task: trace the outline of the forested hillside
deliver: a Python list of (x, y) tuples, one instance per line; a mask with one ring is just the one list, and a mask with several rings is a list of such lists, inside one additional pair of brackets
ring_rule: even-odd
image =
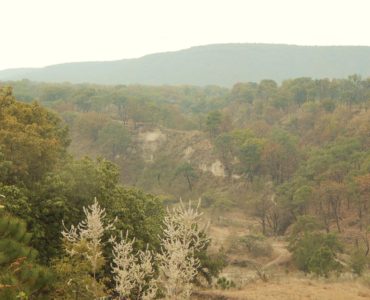
[(30, 104), (19, 102), (14, 96), (11, 87), (0, 87), (0, 299), (95, 299), (110, 295), (117, 299), (153, 299), (159, 296), (171, 299), (176, 296), (190, 296), (195, 276), (209, 282), (217, 275), (224, 264), (223, 256), (206, 252), (210, 242), (207, 236), (197, 208), (184, 204), (166, 212), (161, 199), (140, 190), (123, 186), (119, 179), (119, 170), (114, 164), (103, 158), (93, 159), (86, 157), (76, 160), (68, 154), (67, 148), (70, 143), (67, 126), (59, 116), (34, 101)]
[(58, 82), (116, 84), (176, 85), (180, 84), (201, 85), (218, 85), (230, 87), (236, 82), (245, 81), (258, 81), (269, 78), (279, 82), (290, 78), (301, 77), (328, 78), (343, 78), (355, 73), (366, 77), (370, 75), (370, 48), (357, 46), (305, 46), (262, 44), (220, 44), (194, 47), (189, 49), (171, 52), (152, 54), (140, 58), (101, 62), (76, 62), (31, 69), (17, 69), (0, 71), (0, 80), (17, 80), (26, 79), (45, 82)]
[[(38, 290), (39, 295), (62, 295), (69, 300), (76, 294), (62, 287), (72, 264), (63, 251), (66, 247), (60, 234), (64, 229), (62, 219), (68, 227), (84, 219), (83, 207), (91, 206), (95, 196), (110, 219), (118, 216), (117, 230), (129, 230), (129, 239), (136, 237), (134, 248), (145, 252), (146, 243), (152, 251), (160, 251), (163, 241), (159, 238), (166, 215), (165, 206), (176, 206), (180, 197), (187, 199), (202, 199), (200, 206), (212, 223), (209, 232), (214, 242), (194, 251), (200, 262), (199, 272), (207, 281), (218, 274), (226, 259), (230, 268), (240, 268), (238, 272), (251, 272), (262, 281), (268, 281), (271, 267), (277, 266), (286, 272), (296, 270), (327, 277), (334, 273), (368, 274), (370, 217), (370, 81), (356, 74), (344, 79), (315, 79), (308, 77), (292, 78), (279, 84), (272, 80), (236, 83), (231, 89), (214, 86), (198, 87), (189, 85), (177, 86), (106, 85), (57, 83), (37, 83), (27, 80), (2, 82), (0, 86), (11, 86), (1, 90), (0, 115), (0, 194), (6, 197), (0, 202), (12, 222), (26, 222), (19, 230), (32, 232), (33, 237), (23, 243), (38, 250), (39, 258), (28, 258), (41, 269), (48, 267), (50, 274), (59, 269), (54, 288)], [(92, 283), (96, 295), (106, 293), (113, 285), (104, 281), (108, 276), (107, 264), (92, 276), (84, 262), (71, 260), (78, 266), (73, 278), (79, 287)], [(220, 289), (232, 288), (236, 281), (226, 274), (213, 284)], [(10, 270), (11, 258), (0, 267)], [(206, 285), (198, 276), (194, 283)], [(144, 291), (149, 291), (150, 282), (149, 278)], [(168, 281), (159, 287), (166, 291)], [(46, 287), (49, 276), (42, 277)], [(222, 232), (230, 232), (229, 237), (222, 236)], [(275, 261), (273, 251), (279, 254)]]

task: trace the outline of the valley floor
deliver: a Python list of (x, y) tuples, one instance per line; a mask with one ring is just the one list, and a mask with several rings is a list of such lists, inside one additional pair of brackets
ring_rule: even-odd
[[(227, 290), (215, 289), (204, 290), (195, 292), (193, 298), (195, 300), (205, 299), (222, 300), (333, 300), (357, 300), (370, 299), (370, 274), (364, 274), (360, 279), (349, 273), (344, 273), (339, 277), (333, 275), (327, 279), (307, 276), (291, 267), (291, 254), (287, 248), (287, 241), (283, 238), (269, 238), (272, 249), (271, 257), (261, 257), (257, 259), (250, 257), (243, 248), (238, 247), (238, 239), (256, 230), (259, 226), (257, 221), (246, 217), (243, 213), (234, 211), (225, 214), (210, 225), (210, 235), (212, 239), (212, 244), (216, 249), (221, 247), (225, 249), (229, 264), (220, 275), (234, 282), (236, 287)], [(249, 261), (254, 261), (261, 272), (267, 276), (267, 282), (263, 281), (258, 275), (255, 268), (245, 265)]]
[(337, 279), (337, 281), (302, 278), (291, 276), (287, 276), (267, 282), (257, 282), (249, 284), (241, 289), (232, 289), (224, 291), (218, 290), (200, 292), (193, 299), (244, 300), (359, 300), (370, 299), (370, 288), (359, 280), (351, 280)]

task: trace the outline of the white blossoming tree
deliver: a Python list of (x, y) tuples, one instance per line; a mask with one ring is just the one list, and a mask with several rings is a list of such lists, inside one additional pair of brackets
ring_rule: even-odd
[(201, 226), (200, 221), (202, 214), (198, 212), (200, 201), (197, 207), (194, 209), (191, 204), (185, 205), (180, 200), (180, 206), (170, 210), (168, 208), (164, 221), (163, 236), (161, 242), (161, 252), (157, 256), (160, 273), (160, 279), (161, 286), (165, 294), (166, 299), (189, 299), (192, 291), (192, 282), (196, 275), (201, 261), (195, 257), (195, 253), (206, 246), (208, 239), (205, 234), (206, 226)]
[(93, 205), (83, 208), (85, 216), (85, 220), (81, 221), (77, 226), (72, 225), (69, 229), (65, 228), (62, 232), (65, 242), (66, 251), (70, 257), (83, 256), (90, 266), (90, 271), (93, 275), (93, 286), (88, 288), (92, 289), (92, 293), (97, 296), (96, 274), (104, 264), (103, 247), (103, 243), (102, 239), (105, 232), (114, 228), (113, 223), (108, 222), (106, 216), (105, 209), (101, 208), (95, 197)]
[(125, 238), (121, 237), (120, 242), (113, 241), (113, 255), (112, 272), (114, 276), (115, 288), (121, 299), (128, 299), (130, 295), (134, 295), (136, 299), (140, 299), (147, 300), (154, 299), (157, 292), (157, 286), (156, 281), (154, 278), (153, 257), (152, 252), (147, 249), (145, 251), (139, 250), (135, 256), (133, 249), (134, 239), (129, 241), (127, 233)]
[[(194, 209), (190, 202), (186, 206), (180, 200), (180, 205), (172, 210), (168, 209), (164, 221), (163, 232), (161, 240), (161, 252), (154, 255), (148, 248), (144, 251), (140, 250), (135, 252), (133, 247), (135, 239), (130, 240), (127, 234), (118, 241), (114, 238), (109, 239), (113, 247), (111, 265), (115, 289), (120, 299), (137, 299), (148, 300), (155, 299), (159, 286), (166, 299), (189, 299), (192, 291), (192, 283), (197, 274), (201, 262), (196, 257), (196, 253), (202, 250), (209, 241), (205, 233), (207, 226), (202, 226), (200, 221), (202, 214), (198, 212), (199, 205)], [(90, 265), (88, 272), (92, 274), (91, 280), (92, 284), (86, 284), (86, 290), (90, 294), (83, 295), (90, 299), (104, 296), (101, 287), (96, 279), (96, 275), (105, 262), (103, 254), (103, 237), (105, 232), (114, 228), (113, 223), (107, 222), (105, 210), (101, 208), (95, 198), (93, 205), (84, 209), (85, 219), (76, 226), (72, 226), (62, 232), (69, 257), (76, 259), (83, 258), (84, 264)], [(155, 272), (154, 263), (158, 265), (159, 275)], [(81, 284), (75, 294), (81, 295)], [(80, 278), (70, 279), (69, 284), (75, 279), (76, 283)], [(80, 280), (80, 282), (89, 282), (89, 280)]]

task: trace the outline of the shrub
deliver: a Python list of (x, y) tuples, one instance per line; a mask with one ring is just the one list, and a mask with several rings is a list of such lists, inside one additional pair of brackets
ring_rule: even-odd
[(233, 288), (235, 287), (235, 283), (231, 280), (228, 279), (224, 277), (220, 277), (219, 279), (218, 277), (217, 283), (217, 287), (224, 290), (226, 289)]
[(367, 262), (367, 258), (363, 252), (359, 250), (357, 250), (352, 253), (350, 263), (352, 270), (356, 275), (361, 276), (363, 272), (367, 266), (368, 260)]
[[(212, 284), (212, 279), (218, 276), (222, 270), (227, 266), (227, 260), (225, 251), (222, 247), (217, 253), (209, 254), (207, 250), (209, 243), (208, 243), (205, 248), (200, 251), (196, 254), (196, 258), (200, 259), (201, 265), (198, 269), (198, 274), (206, 280), (208, 284)], [(200, 284), (200, 278), (196, 278), (196, 284)]]
[(334, 111), (336, 107), (336, 105), (335, 101), (334, 101), (330, 99), (325, 99), (321, 102), (321, 106), (326, 112), (330, 112), (330, 113)]
[(298, 268), (306, 273), (315, 273), (316, 275), (328, 277), (329, 272), (334, 271), (340, 272), (341, 268), (341, 264), (337, 260), (337, 253), (342, 250), (342, 247), (335, 235), (316, 232), (311, 233), (305, 232), (304, 235), (294, 240), (294, 243), (291, 242), (290, 249), (293, 253), (293, 260)]
[(267, 257), (271, 256), (273, 250), (271, 245), (267, 239), (262, 235), (255, 235), (251, 234), (246, 236), (241, 239), (241, 243), (245, 246), (250, 254), (254, 257)]
[(309, 260), (308, 264), (308, 268), (309, 272), (315, 273), (316, 275), (328, 277), (329, 272), (332, 271), (340, 271), (341, 267), (340, 263), (336, 261), (336, 257), (335, 253), (332, 249), (327, 246), (323, 246), (315, 251), (314, 251)]

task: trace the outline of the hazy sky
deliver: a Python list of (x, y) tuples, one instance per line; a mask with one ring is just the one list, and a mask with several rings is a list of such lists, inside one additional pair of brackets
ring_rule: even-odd
[(137, 57), (150, 53), (177, 50), (193, 46), (215, 43), (244, 42), (284, 43), (306, 45), (370, 45), (370, 0), (205, 0), (0, 0), (0, 69), (19, 67), (38, 67), (57, 63), (77, 61), (108, 60)]

